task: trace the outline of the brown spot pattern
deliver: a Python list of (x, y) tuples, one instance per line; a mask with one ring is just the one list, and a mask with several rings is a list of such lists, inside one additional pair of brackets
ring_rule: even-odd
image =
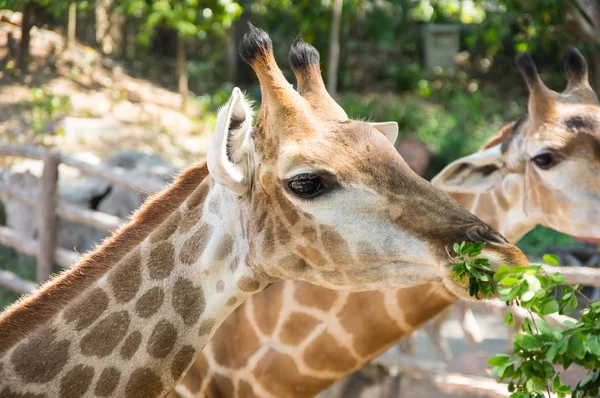
[(114, 392), (117, 387), (119, 383), (121, 373), (116, 368), (112, 367), (108, 367), (104, 369), (99, 378), (94, 391), (97, 396), (104, 397), (108, 397)]
[(203, 215), (203, 206), (199, 206), (193, 209), (186, 212), (182, 220), (181, 220), (179, 228), (181, 232), (186, 233), (192, 228), (200, 223)]
[(209, 184), (203, 183), (193, 192), (187, 200), (187, 204), (190, 209), (196, 208), (202, 204), (203, 204), (210, 189)]
[(128, 302), (134, 298), (141, 284), (142, 277), (141, 274), (141, 258), (140, 249), (138, 248), (123, 259), (117, 265), (108, 275), (108, 281), (111, 286), (114, 295), (117, 301), (120, 303)]
[(270, 258), (273, 255), (275, 242), (274, 241), (273, 224), (270, 219), (267, 219), (267, 223), (264, 231), (264, 235), (262, 247), (263, 254), (266, 258)]
[(156, 243), (165, 240), (169, 239), (176, 231), (180, 223), (182, 218), (181, 211), (175, 210), (160, 227), (151, 234), (150, 239), (152, 243)]
[(294, 298), (299, 304), (318, 309), (324, 311), (328, 311), (334, 303), (337, 297), (337, 292), (321, 287), (305, 282), (295, 282)]
[(93, 356), (104, 357), (110, 354), (124, 338), (128, 329), (130, 322), (130, 318), (126, 310), (110, 314), (102, 320), (83, 337), (80, 344), (82, 354), (88, 356)]
[(217, 281), (215, 288), (217, 292), (222, 292), (224, 289), (224, 284), (223, 280), (218, 280), (220, 281)]
[(159, 287), (153, 287), (141, 296), (136, 303), (135, 310), (138, 316), (142, 318), (147, 318), (155, 314), (162, 305), (164, 298), (164, 294), (163, 290)]
[(300, 255), (311, 265), (316, 268), (321, 268), (327, 265), (327, 261), (323, 255), (313, 246), (298, 246), (296, 249), (299, 255)]
[(301, 258), (294, 255), (289, 255), (281, 260), (281, 264), (283, 264), (287, 270), (296, 273), (301, 273), (305, 271), (310, 268), (308, 264)]
[(299, 312), (293, 312), (283, 325), (280, 334), (280, 339), (285, 344), (295, 345), (299, 344), (307, 338), (308, 336), (320, 322), (319, 320), (310, 315)]
[(243, 276), (238, 282), (238, 288), (243, 291), (246, 292), (253, 292), (258, 290), (260, 286), (259, 282), (252, 278)]
[(298, 222), (300, 218), (296, 210), (293, 205), (289, 202), (279, 190), (274, 190), (275, 197), (280, 209), (283, 213), (286, 218), (292, 226)]
[(353, 262), (353, 260), (348, 245), (341, 235), (331, 227), (326, 225), (321, 225), (320, 230), (321, 239), (323, 246), (334, 262), (340, 264)]
[(210, 235), (212, 234), (213, 228), (210, 224), (204, 223), (200, 227), (192, 236), (185, 241), (181, 249), (179, 257), (180, 261), (184, 264), (189, 265), (193, 264), (200, 256), (204, 251), (209, 240)]
[(149, 368), (141, 368), (134, 371), (126, 385), (125, 392), (125, 396), (128, 398), (156, 398), (160, 395), (164, 387), (160, 377)]
[(64, 367), (69, 357), (68, 351), (70, 343), (68, 340), (56, 341), (56, 331), (52, 329), (41, 329), (28, 340), (19, 344), (13, 352), (10, 359), (14, 367), (15, 372), (24, 382), (31, 383), (45, 383), (51, 381), (55, 376), (59, 374)]
[(305, 240), (306, 238), (309, 242), (313, 243), (317, 241), (317, 232), (313, 227), (309, 226), (308, 226), (303, 229), (302, 235), (304, 236)]
[(209, 384), (208, 389), (208, 396), (213, 397), (234, 397), (234, 387), (232, 382), (229, 378), (218, 373), (214, 373), (212, 377)]
[[(283, 300), (282, 297), (285, 282), (277, 282), (272, 285), (259, 294), (255, 295), (250, 298), (253, 302), (254, 312), (254, 316), (261, 331), (266, 335), (272, 335), (280, 315)], [(269, 310), (265, 312), (264, 308), (269, 308)]]
[(180, 277), (175, 283), (173, 287), (172, 305), (176, 313), (177, 313), (182, 317), (185, 324), (189, 326), (194, 325), (198, 320), (204, 311), (206, 303), (203, 291), (200, 286), (194, 286), (192, 281)]
[(373, 246), (369, 243), (365, 241), (359, 243), (358, 250), (358, 261), (364, 264), (372, 263), (373, 259), (377, 258), (377, 252)]
[(301, 398), (306, 398), (313, 397), (333, 383), (335, 379), (319, 379), (311, 376), (307, 376), (300, 374), (293, 358), (287, 355), (278, 352), (270, 348), (261, 361), (259, 361), (253, 372), (259, 384), (277, 397), (284, 397), (289, 395), (289, 386), (292, 385), (296, 387), (294, 391), (294, 397)]
[(125, 359), (129, 359), (133, 357), (133, 356), (137, 351), (141, 342), (142, 335), (140, 331), (133, 331), (127, 338), (123, 344), (120, 351), (120, 355)]
[(238, 394), (240, 398), (258, 398), (258, 396), (254, 393), (253, 388), (249, 383), (243, 380), (242, 379), (239, 383), (239, 394)]
[(281, 222), (278, 221), (276, 231), (277, 236), (280, 244), (284, 245), (288, 243), (291, 239), (291, 235), (286, 225), (285, 225)]
[(201, 322), (199, 329), (199, 337), (205, 336), (211, 332), (214, 326), (215, 322), (215, 321), (212, 317)]
[(233, 239), (230, 234), (226, 233), (222, 238), (216, 250), (215, 257), (216, 260), (222, 260), (228, 257), (232, 251), (233, 247)]
[[(239, 308), (231, 314), (226, 319), (219, 328), (219, 330), (212, 338), (211, 343), (213, 347), (220, 347), (214, 351), (214, 358), (218, 364), (229, 369), (239, 369), (246, 366), (248, 360), (251, 356), (260, 346), (260, 341), (248, 319), (244, 308)], [(232, 336), (235, 336), (235, 344), (232, 344)]]
[[(354, 348), (360, 356), (365, 356), (371, 354), (394, 342), (403, 336), (405, 332), (399, 328), (395, 321), (386, 314), (383, 293), (375, 291), (365, 292), (351, 293), (348, 298), (339, 316), (340, 321), (346, 330), (354, 336)], [(363, 315), (360, 317), (356, 316), (357, 312)]]
[(347, 349), (340, 345), (334, 337), (329, 333), (325, 331), (311, 342), (304, 352), (304, 360), (306, 365), (316, 370), (322, 371), (329, 370), (327, 371), (347, 372), (351, 370), (357, 365), (357, 361)]
[(220, 209), (220, 205), (219, 198), (215, 195), (214, 194), (209, 203), (209, 211), (214, 214), (218, 214), (218, 213)]
[(91, 383), (95, 372), (91, 366), (77, 365), (63, 376), (60, 382), (60, 398), (78, 398), (84, 395)]
[(230, 306), (236, 304), (238, 300), (238, 298), (234, 296), (234, 297), (229, 298), (229, 299), (226, 304), (228, 306)]
[(185, 371), (189, 366), (193, 360), (195, 355), (195, 351), (194, 347), (190, 345), (186, 345), (181, 348), (176, 354), (171, 365), (171, 374), (174, 380), (179, 380)]
[(173, 244), (169, 241), (163, 241), (152, 247), (148, 264), (148, 269), (150, 276), (153, 280), (158, 280), (163, 279), (169, 276), (175, 265), (175, 249)]
[(160, 320), (154, 328), (149, 338), (147, 346), (147, 352), (154, 357), (160, 359), (164, 358), (172, 351), (177, 339), (177, 332), (174, 326), (166, 320)]
[(235, 272), (239, 266), (239, 257), (237, 256), (235, 256), (233, 260), (231, 262), (230, 266), (230, 270), (233, 272)]
[(9, 387), (5, 387), (0, 393), (0, 397), (5, 398), (44, 398), (48, 397), (44, 394), (23, 393), (23, 394), (17, 392), (13, 392)]
[(86, 295), (74, 305), (69, 305), (65, 311), (65, 318), (68, 323), (76, 322), (75, 328), (77, 331), (81, 331), (89, 326), (104, 313), (108, 307), (109, 299), (106, 293), (101, 288), (95, 288)]

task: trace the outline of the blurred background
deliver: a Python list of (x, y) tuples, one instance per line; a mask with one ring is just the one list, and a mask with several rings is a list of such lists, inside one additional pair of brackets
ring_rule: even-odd
[[(270, 33), (278, 62), (290, 82), (294, 81), (287, 59), (290, 44), (299, 33), (319, 50), (326, 86), (350, 117), (399, 122), (400, 130), (398, 149), (417, 172), (429, 179), (454, 159), (474, 152), (504, 124), (517, 119), (525, 109), (527, 90), (513, 60), (519, 51), (530, 51), (547, 86), (561, 91), (567, 83), (559, 60), (568, 45), (575, 45), (589, 61), (591, 86), (600, 90), (600, 5), (598, 1), (580, 0), (271, 0), (107, 0), (85, 1), (57, 0), (0, 0), (0, 156), (14, 154), (15, 143), (21, 151), (42, 147), (58, 149), (65, 157), (63, 163), (88, 167), (88, 172), (62, 164), (57, 186), (62, 206), (55, 245), (65, 251), (55, 258), (57, 265), (68, 265), (74, 250), (80, 253), (90, 249), (142, 202), (147, 195), (165, 185), (178, 169), (204, 156), (216, 119), (216, 110), (227, 101), (234, 85), (242, 88), (259, 103), (260, 93), (255, 75), (237, 54), (237, 45), (249, 21)], [(9, 245), (0, 246), (0, 267), (13, 282), (11, 289), (0, 288), (0, 310), (32, 286), (26, 282), (47, 277), (36, 270), (36, 252), (26, 245), (43, 236), (39, 218), (32, 209), (43, 172), (42, 162), (11, 156), (1, 156), (0, 188), (5, 187), (0, 199), (0, 239)], [(533, 256), (559, 248), (578, 248), (584, 244), (550, 230), (537, 227), (518, 244)], [(108, 216), (84, 223), (72, 215), (77, 212), (69, 205)], [(9, 227), (20, 235), (10, 235), (3, 226)], [(33, 150), (33, 159), (44, 157)], [(126, 184), (138, 186), (136, 190), (127, 189)]]

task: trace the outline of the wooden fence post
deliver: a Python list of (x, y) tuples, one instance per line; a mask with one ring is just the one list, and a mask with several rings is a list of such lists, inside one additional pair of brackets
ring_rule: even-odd
[(37, 283), (45, 282), (53, 272), (54, 266), (54, 260), (57, 241), (57, 220), (56, 209), (57, 203), (58, 169), (60, 162), (60, 156), (58, 152), (54, 151), (49, 151), (44, 158), (44, 167), (40, 184), (38, 209), (39, 229), (39, 248), (37, 258)]

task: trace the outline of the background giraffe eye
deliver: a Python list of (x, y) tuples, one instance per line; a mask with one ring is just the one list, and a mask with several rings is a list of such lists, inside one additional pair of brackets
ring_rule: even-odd
[(317, 196), (322, 193), (324, 189), (324, 185), (320, 177), (316, 175), (312, 174), (300, 174), (288, 180), (287, 183), (289, 190), (297, 196), (304, 198), (311, 198)]
[(531, 159), (536, 165), (538, 168), (546, 170), (552, 167), (557, 164), (556, 158), (553, 154), (549, 153), (543, 153), (536, 156)]

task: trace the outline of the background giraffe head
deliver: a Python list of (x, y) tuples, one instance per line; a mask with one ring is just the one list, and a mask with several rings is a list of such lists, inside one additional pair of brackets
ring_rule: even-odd
[(216, 130), (207, 158), (210, 173), (219, 185), (232, 193), (231, 200), (239, 201), (241, 233), (248, 241), (249, 255), (245, 262), (257, 272), (273, 279), (298, 279), (337, 289), (365, 290), (445, 280), (455, 286), (450, 273), (451, 259), (447, 250), (453, 243), (463, 241), (487, 241), (487, 254), (494, 263), (522, 264), (527, 261), (518, 249), (442, 192), (412, 172), (392, 145), (397, 133), (397, 124), (375, 124), (351, 120), (325, 91), (319, 69), (319, 54), (314, 48), (297, 39), (290, 58), (299, 82), (298, 92), (285, 79), (274, 58), (270, 38), (265, 32), (251, 26), (240, 45), (240, 54), (258, 75), (263, 101), (254, 128), (250, 106), (238, 89), (234, 89), (231, 99), (219, 113)]
[(462, 193), (480, 193), (502, 184), (509, 190), (515, 189), (514, 203), (498, 203), (504, 207), (521, 206), (523, 210), (522, 215), (538, 223), (575, 236), (600, 238), (600, 185), (597, 180), (600, 173), (600, 102), (588, 82), (587, 64), (580, 52), (574, 48), (568, 48), (562, 60), (568, 83), (566, 89), (559, 94), (545, 86), (530, 55), (526, 53), (520, 54), (516, 61), (529, 89), (527, 112), (520, 120), (507, 126), (479, 152), (456, 161), (446, 167), (432, 182), (443, 190)]

